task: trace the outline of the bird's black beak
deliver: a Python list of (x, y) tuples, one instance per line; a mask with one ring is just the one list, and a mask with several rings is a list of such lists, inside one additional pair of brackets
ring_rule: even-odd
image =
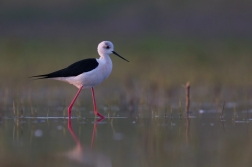
[(126, 61), (129, 62), (128, 60), (124, 58), (114, 51), (111, 52), (116, 55)]

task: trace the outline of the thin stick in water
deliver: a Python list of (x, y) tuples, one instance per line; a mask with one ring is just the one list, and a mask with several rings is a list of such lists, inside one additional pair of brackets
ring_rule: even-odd
[(185, 110), (186, 114), (186, 117), (188, 117), (190, 105), (190, 82), (187, 82), (185, 87), (186, 89), (186, 106)]

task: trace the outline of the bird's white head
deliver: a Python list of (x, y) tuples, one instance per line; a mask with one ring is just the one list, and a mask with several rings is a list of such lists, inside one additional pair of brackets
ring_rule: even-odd
[(112, 42), (108, 41), (104, 41), (100, 43), (99, 42), (98, 49), (97, 47), (98, 52), (101, 57), (105, 57), (113, 53), (114, 54), (128, 62), (130, 62), (124, 58), (114, 51), (114, 46)]
[(108, 41), (104, 41), (100, 43), (99, 44), (97, 49), (100, 56), (103, 55), (107, 55), (112, 54), (112, 51), (114, 51), (114, 44), (113, 46), (112, 42)]

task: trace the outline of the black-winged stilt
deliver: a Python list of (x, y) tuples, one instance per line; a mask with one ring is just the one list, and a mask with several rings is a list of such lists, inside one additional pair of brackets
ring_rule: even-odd
[(90, 58), (78, 61), (69, 66), (65, 68), (51, 73), (41, 75), (31, 76), (40, 79), (48, 79), (46, 78), (58, 80), (70, 83), (77, 87), (79, 89), (68, 108), (68, 112), (69, 120), (71, 117), (71, 111), (74, 104), (76, 100), (82, 89), (87, 88), (91, 88), (95, 115), (100, 116), (98, 117), (104, 118), (104, 116), (100, 114), (97, 110), (95, 96), (93, 87), (99, 84), (109, 76), (112, 70), (112, 62), (109, 55), (113, 53), (128, 62), (130, 62), (115, 52), (113, 44), (109, 41), (104, 41), (99, 44), (97, 49), (100, 56), (101, 57), (97, 59), (95, 58)]

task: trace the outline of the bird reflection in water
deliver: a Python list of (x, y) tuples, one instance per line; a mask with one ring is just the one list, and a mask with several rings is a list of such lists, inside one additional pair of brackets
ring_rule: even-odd
[(105, 118), (101, 118), (94, 122), (94, 124), (92, 138), (91, 144), (91, 149), (87, 147), (82, 146), (82, 145), (79, 139), (75, 133), (72, 127), (71, 123), (71, 119), (68, 120), (68, 129), (76, 144), (76, 145), (72, 150), (67, 152), (65, 155), (69, 160), (72, 160), (76, 162), (85, 166), (100, 167), (110, 167), (112, 166), (110, 158), (106, 155), (100, 152), (94, 151), (92, 148), (93, 148), (96, 135), (97, 124), (103, 120)]

